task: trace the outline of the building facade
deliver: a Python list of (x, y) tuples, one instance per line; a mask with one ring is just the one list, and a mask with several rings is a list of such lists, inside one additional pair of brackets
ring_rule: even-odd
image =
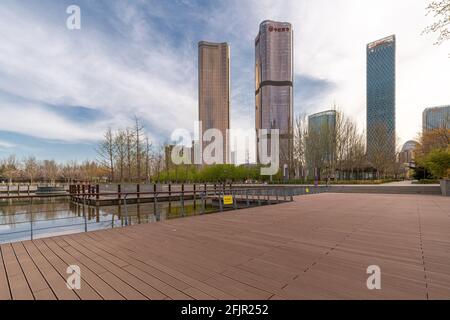
[[(255, 40), (255, 125), (258, 140), (259, 129), (278, 129), (280, 136), (280, 150), (279, 159), (283, 177), (288, 178), (291, 170), (293, 145), (292, 136), (293, 138), (293, 32), (291, 24), (286, 22), (278, 22), (266, 20), (260, 24), (259, 32)], [(268, 143), (268, 150), (270, 150), (270, 137)], [(258, 151), (257, 149), (257, 157), (259, 163)]]
[[(198, 45), (198, 79), (199, 101), (199, 120), (202, 124), (202, 135), (206, 130), (215, 128), (221, 131), (223, 139), (223, 163), (227, 163), (229, 158), (228, 135), (228, 131), (230, 127), (230, 46), (226, 43), (214, 43), (202, 41)], [(203, 146), (202, 155), (205, 146), (203, 142)]]
[(328, 168), (328, 172), (325, 173), (329, 176), (332, 174), (330, 171), (336, 158), (336, 134), (337, 112), (334, 110), (330, 110), (311, 115), (308, 118), (308, 133), (310, 143), (307, 143), (306, 148), (306, 157), (309, 175), (309, 176), (314, 178), (319, 176), (321, 172)]
[(391, 160), (395, 160), (396, 132), (396, 40), (395, 35), (367, 44), (367, 146), (367, 155), (370, 162), (375, 162), (375, 158), (380, 159)]
[(441, 128), (445, 128), (450, 129), (450, 105), (444, 106), (428, 108), (424, 110), (423, 115), (423, 131), (424, 133), (428, 131)]
[(419, 144), (418, 142), (411, 140), (406, 142), (403, 146), (401, 151), (399, 154), (399, 162), (408, 166), (413, 167), (415, 158), (415, 154), (414, 153)]

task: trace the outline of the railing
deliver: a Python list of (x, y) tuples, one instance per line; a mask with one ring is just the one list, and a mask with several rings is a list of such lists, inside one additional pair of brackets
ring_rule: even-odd
[[(39, 186), (44, 186), (45, 184), (36, 183), (30, 184), (24, 184), (18, 183), (20, 184), (0, 184), (0, 197), (3, 195), (11, 196), (12, 195), (30, 195), (34, 194)], [(59, 183), (54, 186), (57, 186), (63, 188), (68, 191), (70, 186), (69, 184), (61, 184)]]
[[(15, 235), (26, 234), (18, 240), (35, 239), (36, 235), (45, 237), (59, 232), (66, 233), (74, 231), (79, 232), (87, 232), (93, 230), (125, 226), (132, 224), (132, 217), (146, 216), (148, 221), (160, 221), (164, 210), (171, 219), (172, 209), (176, 208), (176, 217), (180, 217), (247, 208), (293, 201), (294, 196), (328, 192), (328, 187), (259, 186), (255, 187), (218, 187), (210, 188), (206, 186), (202, 188), (187, 191), (183, 188), (179, 191), (125, 192), (105, 192), (75, 193), (64, 195), (50, 195), (28, 196), (18, 195), (0, 198), (0, 203), (10, 202), (14, 199), (18, 200), (27, 199), (26, 212), (22, 212), (5, 215), (0, 215), (0, 219), (7, 221), (10, 217), (15, 222), (0, 223), (0, 242), (10, 241)], [(65, 198), (65, 204), (74, 207), (62, 210), (57, 209), (45, 211), (41, 210), (34, 212), (37, 199), (58, 199)], [(109, 213), (103, 210), (101, 206), (91, 205), (104, 198), (116, 200), (118, 204), (107, 206), (108, 209), (117, 208), (118, 213)], [(68, 217), (49, 218), (41, 219), (37, 216), (45, 212), (56, 214), (64, 211)], [(102, 213), (111, 216), (110, 220), (100, 221), (100, 215)], [(228, 204), (224, 203), (224, 196), (231, 196), (232, 201)], [(20, 230), (20, 226), (29, 224), (29, 228)], [(130, 210), (136, 209), (137, 215), (131, 215)], [(14, 231), (2, 232), (2, 229), (11, 229)], [(69, 221), (61, 225), (56, 222)], [(141, 203), (148, 200), (152, 202)], [(140, 213), (143, 208), (144, 213)]]

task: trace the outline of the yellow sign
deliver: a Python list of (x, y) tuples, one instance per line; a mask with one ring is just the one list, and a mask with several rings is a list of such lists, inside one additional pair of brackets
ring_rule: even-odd
[(309, 193), (310, 191), (310, 189), (308, 188), (306, 188), (306, 193)]
[(227, 196), (223, 196), (223, 201), (224, 205), (232, 205), (233, 203), (233, 196), (229, 195)]

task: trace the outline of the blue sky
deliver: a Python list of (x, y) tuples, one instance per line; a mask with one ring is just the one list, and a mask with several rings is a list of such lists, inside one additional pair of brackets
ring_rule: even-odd
[[(365, 126), (365, 44), (391, 34), (397, 34), (397, 132), (402, 142), (415, 137), (420, 130), (421, 112), (426, 107), (450, 103), (449, 45), (433, 46), (435, 35), (421, 36), (421, 31), (431, 20), (424, 16), (427, 1), (389, 0), (301, 0), (285, 1), (257, 0), (197, 1), (183, 0), (161, 1), (138, 1), (98, 0), (72, 1), (1, 0), (0, 6), (0, 157), (14, 153), (20, 157), (32, 154), (41, 159), (52, 158), (61, 161), (95, 158), (95, 146), (107, 126), (116, 129), (130, 126), (135, 115), (143, 120), (147, 133), (155, 144), (166, 142), (175, 128), (192, 129), (197, 113), (197, 41), (229, 42), (231, 49), (231, 87), (232, 128), (254, 128), (254, 39), (261, 21), (268, 19), (292, 22), (294, 30), (295, 112), (308, 114), (329, 109), (336, 104), (359, 123), (361, 131)], [(66, 8), (73, 3), (81, 7), (81, 30), (67, 30), (66, 25)]]

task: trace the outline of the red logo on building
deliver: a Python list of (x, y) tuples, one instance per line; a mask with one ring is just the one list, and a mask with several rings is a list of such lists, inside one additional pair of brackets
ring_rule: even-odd
[(276, 32), (289, 32), (290, 28), (286, 27), (280, 28), (274, 28), (273, 26), (269, 26), (268, 31), (271, 32), (275, 31)]

